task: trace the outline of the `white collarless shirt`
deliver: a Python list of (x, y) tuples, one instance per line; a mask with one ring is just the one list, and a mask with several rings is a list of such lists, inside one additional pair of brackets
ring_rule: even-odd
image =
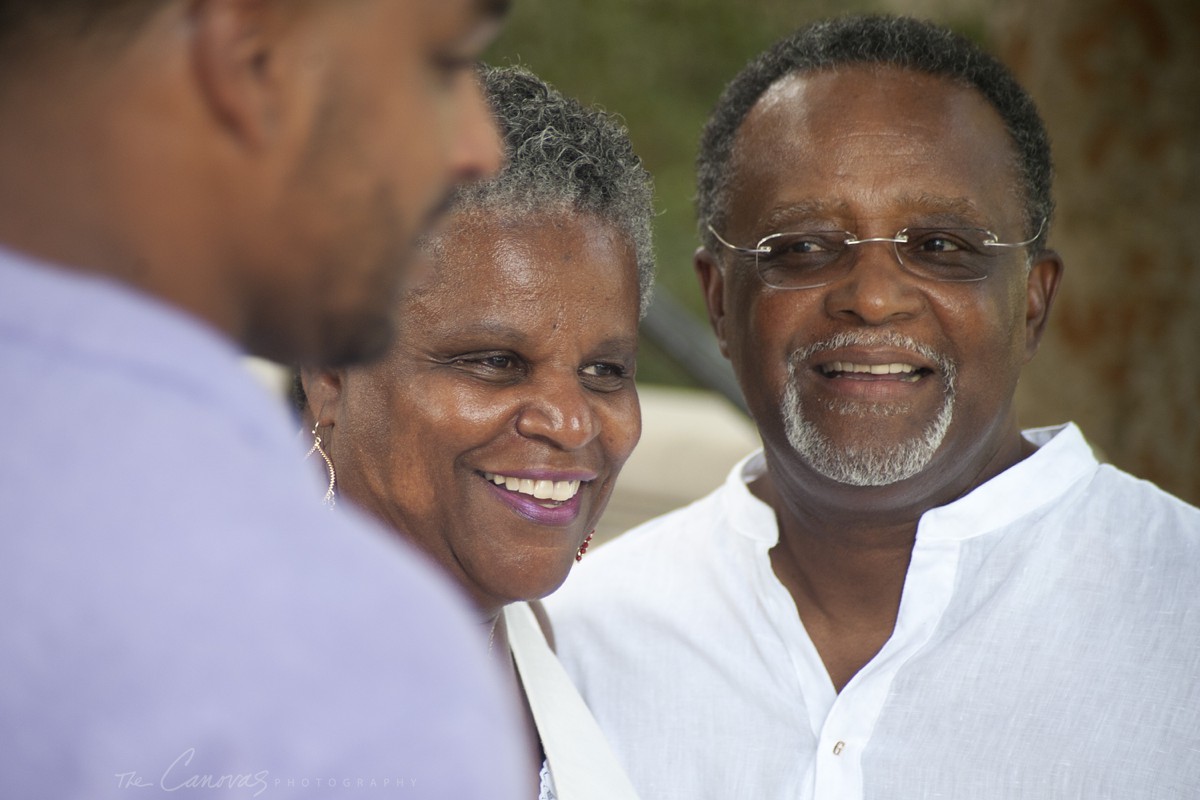
[(951, 505), (929, 510), (920, 522), (894, 634), (838, 695), (788, 593), (771, 570), (769, 552), (779, 538), (774, 512), (746, 487), (766, 467), (759, 453), (738, 464), (723, 487), (698, 502), (646, 524), (592, 554), (547, 603), (555, 628), (559, 654), (644, 798), (752, 798), (1200, 798), (1200, 511), (1095, 459), (1075, 426), (1027, 432), (1039, 451)]

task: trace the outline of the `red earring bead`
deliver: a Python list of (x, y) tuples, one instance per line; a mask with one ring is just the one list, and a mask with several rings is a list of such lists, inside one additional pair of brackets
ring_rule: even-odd
[(594, 531), (589, 533), (579, 548), (575, 558), (577, 562), (581, 560), (584, 554), (586, 554), (589, 544), (592, 539)]

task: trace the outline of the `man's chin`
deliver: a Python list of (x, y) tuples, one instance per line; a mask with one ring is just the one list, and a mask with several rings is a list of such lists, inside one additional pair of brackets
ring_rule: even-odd
[(822, 409), (806, 415), (801, 408), (792, 384), (785, 400), (785, 426), (788, 442), (800, 458), (814, 471), (836, 482), (853, 486), (887, 486), (915, 476), (928, 467), (946, 435), (953, 415), (953, 397), (949, 396), (933, 418), (914, 428), (910, 414), (854, 414), (851, 409)]
[(895, 443), (864, 442), (843, 443), (823, 438), (818, 434), (806, 436), (802, 433), (788, 438), (798, 456), (814, 471), (835, 482), (851, 486), (874, 487), (891, 485), (915, 476), (927, 467), (936, 449), (919, 440)]

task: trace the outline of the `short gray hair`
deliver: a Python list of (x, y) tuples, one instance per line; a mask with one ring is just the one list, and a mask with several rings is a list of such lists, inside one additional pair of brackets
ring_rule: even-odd
[(650, 303), (654, 280), (653, 219), (653, 180), (632, 148), (625, 126), (616, 117), (598, 109), (589, 108), (564, 95), (522, 67), (480, 67), (480, 81), (501, 130), (508, 162), (499, 174), (489, 180), (463, 186), (454, 195), (452, 209), (459, 212), (481, 210), (510, 217), (558, 211), (593, 215), (615, 226), (630, 242), (637, 262), (640, 312), (643, 317)]

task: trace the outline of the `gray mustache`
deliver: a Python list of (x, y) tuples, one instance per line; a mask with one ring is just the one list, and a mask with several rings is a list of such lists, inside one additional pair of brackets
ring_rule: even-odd
[(866, 331), (844, 331), (833, 336), (796, 351), (790, 356), (790, 363), (794, 371), (796, 365), (807, 360), (821, 352), (854, 346), (867, 347), (888, 347), (905, 350), (918, 355), (926, 361), (935, 364), (948, 385), (953, 386), (956, 373), (956, 366), (948, 357), (917, 341), (906, 335), (893, 331), (870, 332)]

